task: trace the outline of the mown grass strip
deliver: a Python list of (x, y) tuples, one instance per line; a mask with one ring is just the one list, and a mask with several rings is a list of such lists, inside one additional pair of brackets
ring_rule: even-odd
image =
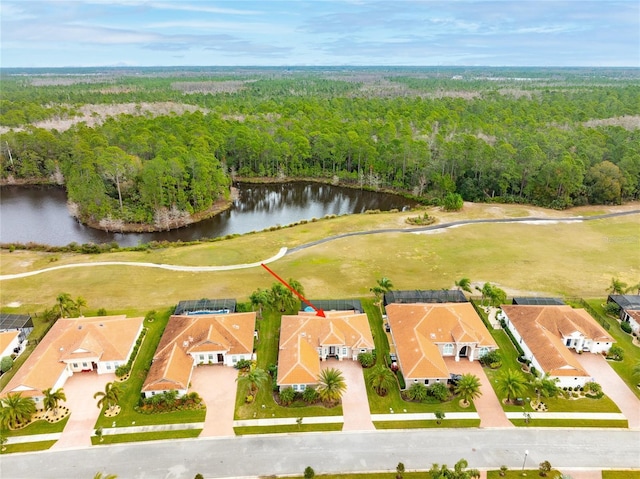
[(125, 434), (105, 435), (102, 436), (103, 441), (100, 441), (96, 436), (92, 436), (91, 439), (92, 445), (104, 445), (120, 443), (139, 442), (172, 439), (191, 438), (195, 438), (199, 436), (202, 430), (203, 429), (185, 429), (183, 430), (163, 431), (140, 433)]

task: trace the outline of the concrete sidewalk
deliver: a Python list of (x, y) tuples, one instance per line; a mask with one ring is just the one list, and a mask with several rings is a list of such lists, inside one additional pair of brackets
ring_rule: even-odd
[(52, 434), (29, 435), (21, 436), (7, 437), (7, 441), (6, 445), (19, 444), (38, 442), (49, 441), (56, 441), (60, 438), (62, 433), (50, 433)]
[[(528, 413), (531, 419), (556, 419), (579, 420), (627, 420), (627, 417), (621, 413), (582, 413), (560, 412), (533, 412)], [(524, 419), (524, 413), (520, 412), (507, 412), (506, 415), (508, 419)]]
[(204, 429), (204, 422), (198, 422), (196, 423), (187, 423), (171, 424), (157, 425), (135, 426), (108, 428), (103, 428), (102, 432), (103, 436), (125, 434), (131, 434), (151, 432), (173, 431), (178, 430)]

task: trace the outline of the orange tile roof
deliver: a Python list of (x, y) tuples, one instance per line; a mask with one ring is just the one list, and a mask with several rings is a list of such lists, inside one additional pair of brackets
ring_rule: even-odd
[(320, 362), (318, 350), (321, 346), (344, 346), (354, 349), (374, 349), (374, 343), (366, 314), (352, 311), (326, 311), (326, 318), (318, 317), (313, 313), (301, 312), (297, 315), (282, 315), (278, 364), (278, 385), (303, 384), (315, 384), (320, 371)]
[(153, 362), (141, 391), (148, 391), (174, 389), (186, 389), (186, 387), (177, 387), (187, 385), (193, 366), (193, 359), (189, 353), (202, 353), (249, 354), (253, 354), (253, 347), (256, 313), (252, 312), (241, 313), (171, 316), (155, 353)]
[(3, 390), (3, 395), (12, 391), (23, 390), (24, 396), (41, 396), (43, 390), (54, 386), (66, 367), (66, 363), (91, 357), (103, 362), (108, 361), (126, 361), (131, 350), (140, 332), (144, 317), (128, 318), (124, 315), (114, 316), (70, 318), (59, 318), (34, 350), (17, 373)]
[(570, 335), (574, 332), (579, 332), (589, 339), (602, 342), (613, 342), (613, 338), (583, 309), (575, 309), (567, 305), (547, 305), (543, 306), (527, 305), (503, 305), (502, 309), (521, 336), (545, 372), (553, 376), (589, 376), (563, 342), (562, 337)]
[[(20, 332), (19, 330), (0, 332), (0, 354), (2, 354), (12, 343), (15, 339), (19, 336)], [(10, 354), (14, 351), (10, 351), (9, 354)]]
[(437, 344), (449, 343), (470, 344), (479, 347), (497, 348), (497, 345), (470, 303), (393, 303), (386, 306), (386, 311), (397, 351), (399, 363), (406, 378), (449, 378), (449, 373)]

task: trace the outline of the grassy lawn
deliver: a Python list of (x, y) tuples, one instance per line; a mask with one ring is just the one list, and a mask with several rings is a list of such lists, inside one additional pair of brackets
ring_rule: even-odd
[(640, 347), (636, 346), (632, 343), (632, 336), (622, 331), (617, 320), (605, 314), (602, 305), (607, 299), (590, 299), (586, 301), (597, 314), (599, 320), (604, 321), (609, 325), (608, 333), (613, 336), (617, 344), (623, 348), (625, 352), (623, 361), (607, 361), (610, 365), (635, 394), (640, 399), (640, 390), (637, 386), (640, 382), (640, 378), (633, 376), (633, 369), (634, 365), (640, 363)]
[(202, 430), (200, 429), (184, 429), (186, 430), (165, 431), (141, 433), (109, 435), (103, 436), (103, 441), (101, 442), (97, 437), (93, 436), (91, 438), (92, 445), (103, 445), (119, 443), (138, 442), (160, 440), (170, 439), (191, 438), (198, 437)]
[[(498, 470), (487, 471), (487, 479), (500, 479), (504, 478), (509, 479), (522, 479), (526, 474), (526, 477), (540, 478), (539, 471), (538, 469), (525, 469), (523, 472), (521, 469), (513, 470), (506, 471), (505, 476), (500, 476), (500, 471)], [(552, 470), (551, 472), (546, 475), (547, 479), (556, 479), (560, 478), (562, 473), (556, 470)]]
[(46, 434), (58, 433), (62, 432), (68, 421), (70, 416), (68, 416), (64, 419), (54, 423), (50, 423), (45, 420), (39, 420), (34, 422), (23, 428), (15, 430), (3, 430), (6, 437), (11, 437)]
[(18, 444), (10, 445), (4, 445), (5, 449), (0, 454), (18, 453), (25, 452), (32, 452), (46, 450), (51, 448), (57, 441), (41, 441), (39, 442), (34, 442)]
[(617, 470), (612, 470), (610, 471), (602, 471), (602, 479), (640, 479), (640, 470), (627, 470), (623, 471)]
[[(488, 281), (513, 290), (534, 291), (549, 295), (600, 296), (614, 275), (631, 284), (640, 269), (640, 259), (635, 251), (637, 242), (614, 240), (639, 237), (636, 215), (581, 223), (533, 225), (529, 224), (477, 224), (442, 231), (437, 234), (387, 233), (346, 238), (321, 244), (278, 259), (278, 274), (285, 278), (293, 277), (306, 286), (306, 296), (321, 298), (359, 297), (369, 294), (369, 289), (381, 275), (389, 277), (397, 289), (436, 289), (451, 287), (456, 279), (466, 275), (475, 281)], [(11, 308), (11, 312), (39, 311), (54, 304), (56, 295), (63, 291), (86, 298), (89, 313), (101, 306), (112, 312), (143, 302), (145, 308), (161, 309), (184, 298), (233, 297), (242, 300), (259, 287), (267, 287), (271, 282), (267, 272), (258, 267), (239, 270), (195, 273), (115, 265), (61, 270), (26, 278), (3, 281), (2, 309), (10, 302), (22, 302), (21, 308)], [(221, 241), (177, 248), (168, 248), (146, 252), (120, 252), (97, 255), (58, 254), (0, 250), (3, 275), (49, 266), (92, 261), (142, 261), (146, 262), (207, 265), (250, 262), (271, 257), (283, 246), (291, 247), (336, 234), (392, 227), (407, 228), (404, 219), (416, 213), (403, 212), (374, 215), (354, 215), (309, 223), (275, 231), (252, 234)], [(558, 212), (514, 205), (468, 205), (459, 213), (432, 212), (443, 222), (473, 217), (513, 217), (525, 212), (552, 217), (572, 215), (570, 211)], [(122, 287), (122, 277), (127, 277), (127, 288)], [(393, 244), (393, 249), (381, 248), (382, 244)], [(496, 268), (497, 264), (508, 264), (512, 267)], [(49, 260), (53, 255), (59, 258), (53, 264)]]
[(135, 411), (134, 407), (138, 405), (142, 385), (146, 377), (147, 371), (173, 308), (173, 307), (157, 313), (155, 320), (151, 322), (145, 321), (144, 326), (148, 329), (133, 366), (129, 379), (119, 384), (121, 388), (121, 395), (119, 403), (122, 411), (114, 418), (104, 417), (104, 408), (94, 427), (111, 427), (114, 420), (117, 427), (136, 425), (169, 424), (197, 422), (204, 421), (206, 411), (203, 409), (178, 411), (156, 414), (143, 414)]
[(559, 428), (578, 427), (601, 428), (628, 428), (628, 420), (592, 420), (582, 419), (578, 420), (550, 419), (531, 419), (529, 423), (525, 423), (524, 419), (510, 419), (511, 423), (518, 427), (554, 427)]
[(436, 420), (416, 421), (404, 421), (400, 420), (396, 421), (374, 421), (375, 429), (393, 429), (432, 428), (436, 429), (441, 428), (465, 428), (478, 427), (480, 424), (480, 419), (449, 420), (445, 419), (441, 421), (441, 424), (437, 424)]
[(314, 424), (289, 425), (245, 427), (235, 427), (234, 430), (237, 435), (250, 435), (261, 434), (284, 433), (309, 432), (332, 431), (341, 431), (343, 426), (342, 422), (338, 423)]

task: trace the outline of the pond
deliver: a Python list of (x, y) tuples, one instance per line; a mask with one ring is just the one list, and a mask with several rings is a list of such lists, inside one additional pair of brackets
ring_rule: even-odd
[(237, 183), (238, 197), (230, 209), (214, 217), (180, 229), (151, 233), (108, 233), (79, 224), (68, 212), (64, 189), (49, 187), (44, 188), (9, 186), (2, 187), (0, 206), (0, 241), (4, 243), (16, 242), (25, 243), (32, 242), (57, 246), (62, 246), (71, 243), (103, 243), (115, 241), (122, 246), (132, 246), (153, 241), (188, 241), (263, 230), (273, 226), (284, 225), (326, 216), (360, 213), (370, 210), (386, 211), (411, 207), (416, 204), (400, 196), (310, 182), (288, 182), (284, 183), (256, 184)]

